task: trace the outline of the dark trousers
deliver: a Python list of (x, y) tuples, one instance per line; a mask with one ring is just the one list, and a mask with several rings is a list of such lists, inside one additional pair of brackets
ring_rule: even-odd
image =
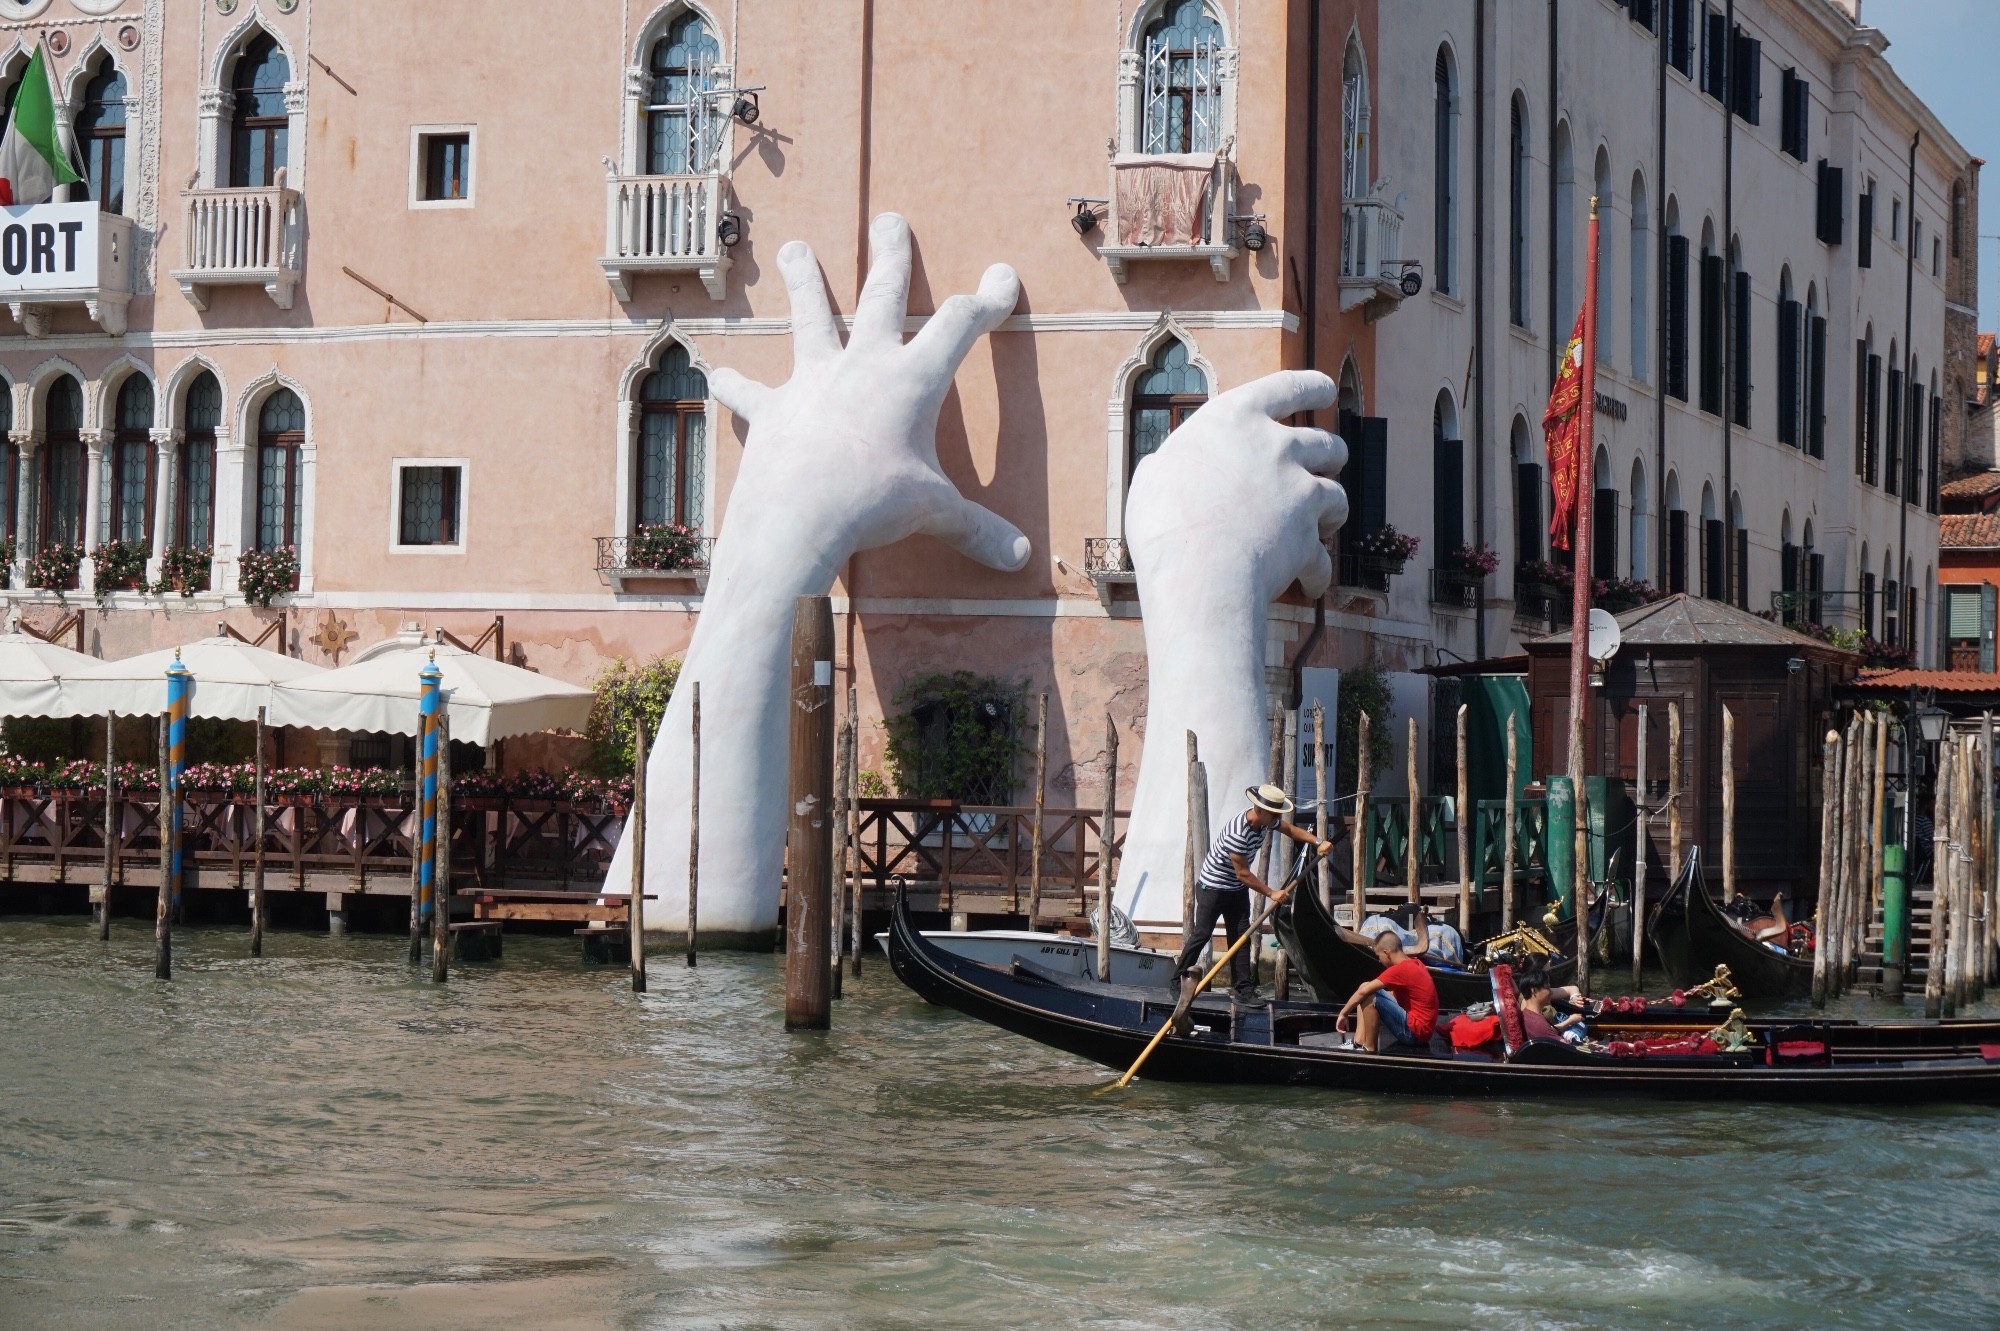
[[(1203, 948), (1209, 945), (1218, 918), (1223, 923), (1227, 941), (1232, 945), (1248, 930), (1250, 914), (1248, 889), (1222, 890), (1197, 885), (1192, 927), (1178, 959), (1175, 971), (1176, 988), (1184, 975), (1199, 974), (1196, 968)], [(1256, 982), (1246, 946), (1235, 954), (1230, 963), (1231, 987), (1239, 998), (1255, 1002)]]

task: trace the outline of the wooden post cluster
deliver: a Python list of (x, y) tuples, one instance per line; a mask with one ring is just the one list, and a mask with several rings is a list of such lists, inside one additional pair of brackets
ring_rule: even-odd
[(1985, 821), (1993, 803), (1989, 720), (1982, 724), (1981, 734), (1949, 738), (1941, 748), (1934, 809), (1933, 893), (1925, 990), (1925, 1015), (1952, 1017), (1982, 996), (1991, 968), (1990, 912), (1993, 883), (1990, 822)]
[(789, 691), (790, 773), (788, 799), (787, 949), (785, 1023), (786, 1030), (826, 1029), (830, 1024), (830, 980), (826, 942), (831, 911), (831, 800), (834, 710), (831, 693), (834, 640), (830, 600), (824, 596), (801, 596), (796, 601), (790, 654), (791, 686)]
[(1842, 739), (1836, 731), (1828, 730), (1822, 743), (1822, 831), (1820, 843), (1820, 868), (1814, 916), (1815, 949), (1812, 980), (1812, 999), (1815, 1006), (1823, 1007), (1829, 995), (1830, 951), (1828, 926), (1832, 919), (1836, 887), (1840, 877), (1840, 857), (1837, 852), (1842, 836), (1843, 789), (1841, 779)]
[[(1883, 776), (1888, 718), (1873, 713), (1852, 716), (1844, 734), (1830, 730), (1823, 741), (1821, 863), (1814, 917), (1815, 946), (1812, 985), (1812, 1000), (1817, 1007), (1847, 992), (1853, 983), (1860, 954), (1881, 905), (1880, 892)], [(1939, 834), (1949, 835), (1949, 829), (1940, 823)]]
[(1106, 781), (1100, 834), (1097, 944), (1096, 968), (1098, 981), (1108, 983), (1110, 972), (1110, 943), (1113, 904), (1112, 897), (1118, 767), (1118, 737), (1115, 725), (1108, 711), (1105, 716), (1106, 738)]

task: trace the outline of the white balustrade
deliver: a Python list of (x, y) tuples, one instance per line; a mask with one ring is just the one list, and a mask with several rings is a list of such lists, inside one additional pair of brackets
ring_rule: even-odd
[(289, 309), (301, 267), (303, 236), (301, 194), (285, 187), (194, 190), (186, 194), (184, 266), (172, 274), (197, 308), (207, 308), (206, 288), (221, 285), (262, 285), (280, 307)]
[(730, 264), (727, 249), (719, 240), (718, 225), (725, 212), (724, 178), (720, 174), (613, 176), (607, 180), (607, 245), (601, 264), (621, 300), (630, 300), (633, 279), (644, 273), (685, 271), (697, 274), (715, 299), (723, 297), (722, 275)]

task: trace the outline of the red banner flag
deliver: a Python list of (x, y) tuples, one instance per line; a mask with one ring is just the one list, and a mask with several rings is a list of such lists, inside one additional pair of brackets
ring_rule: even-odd
[(1552, 549), (1569, 551), (1571, 530), (1578, 502), (1584, 389), (1584, 339), (1588, 331), (1584, 313), (1580, 311), (1572, 334), (1565, 347), (1543, 419), (1553, 504), (1549, 532)]

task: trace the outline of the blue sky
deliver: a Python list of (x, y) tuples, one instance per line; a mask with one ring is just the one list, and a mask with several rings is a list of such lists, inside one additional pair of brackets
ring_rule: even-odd
[(1979, 232), (1981, 329), (1992, 329), (2000, 318), (2000, 240), (1988, 238), (2000, 232), (2000, 117), (1995, 114), (1991, 30), (2000, 10), (1993, 0), (1862, 0), (1862, 22), (1880, 29), (1892, 42), (1887, 57), (1905, 83), (1913, 89), (1966, 150), (1990, 164), (1983, 169)]

